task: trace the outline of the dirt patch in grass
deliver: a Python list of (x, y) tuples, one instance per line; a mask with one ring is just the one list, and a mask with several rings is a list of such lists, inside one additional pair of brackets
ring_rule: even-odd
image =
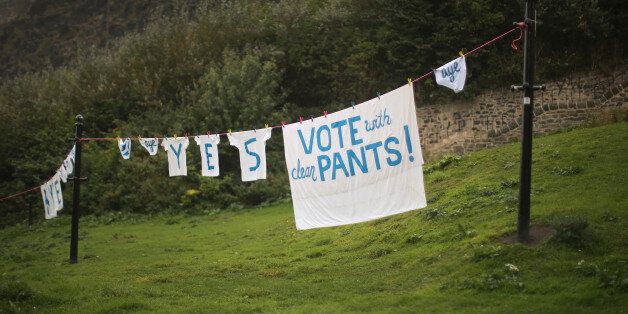
[[(530, 236), (529, 240), (525, 244), (529, 246), (536, 246), (542, 243), (554, 235), (556, 231), (550, 227), (546, 226), (536, 225), (532, 225), (529, 232)], [(503, 236), (498, 239), (499, 242), (506, 244), (512, 244), (517, 242), (517, 233), (516, 233)]]

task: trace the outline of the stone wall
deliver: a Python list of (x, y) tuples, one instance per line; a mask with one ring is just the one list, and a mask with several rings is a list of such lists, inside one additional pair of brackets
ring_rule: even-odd
[[(503, 88), (485, 92), (472, 101), (437, 104), (417, 107), (417, 115), (424, 156), (427, 160), (432, 160), (446, 154), (459, 154), (508, 143), (519, 138), (522, 109), (522, 92), (512, 92), (505, 83)], [(623, 67), (623, 70), (605, 74), (598, 72), (574, 75), (551, 82), (544, 82), (547, 90), (535, 92), (534, 121), (533, 134), (546, 134), (591, 123), (610, 122), (626, 119), (628, 108), (626, 104), (628, 98), (624, 90), (628, 78)]]

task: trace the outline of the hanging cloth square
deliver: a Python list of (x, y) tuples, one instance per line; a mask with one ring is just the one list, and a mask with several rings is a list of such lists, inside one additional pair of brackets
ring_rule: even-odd
[(119, 139), (118, 141), (118, 145), (120, 150), (121, 156), (122, 154), (123, 159), (128, 159), (130, 158), (131, 150), (131, 139), (129, 138), (123, 138), (125, 139)]
[(228, 133), (228, 138), (231, 145), (237, 147), (239, 151), (239, 155), (242, 177), (242, 181), (253, 181), (261, 179), (266, 179), (267, 175), (266, 170), (266, 156), (265, 149), (266, 141), (271, 138), (272, 128), (265, 128), (256, 130)]
[(464, 87), (466, 79), (466, 73), (467, 71), (465, 59), (464, 57), (460, 57), (434, 70), (434, 73), (437, 84), (447, 87), (451, 89), (456, 93), (458, 93), (462, 91)]
[(67, 179), (68, 175), (66, 168), (64, 164), (62, 164), (58, 170), (59, 176), (60, 178), (63, 183), (67, 183)]
[(175, 138), (167, 138), (163, 139), (161, 144), (167, 152), (169, 168), (169, 176), (187, 176), (187, 169), (186, 150), (189, 144), (189, 139), (186, 137), (177, 137)]
[(220, 141), (220, 136), (216, 134), (210, 135), (199, 135), (194, 138), (200, 149), (202, 166), (202, 176), (214, 177), (219, 175), (219, 170), (218, 151), (217, 146)]
[(151, 156), (156, 155), (158, 150), (159, 143), (159, 139), (155, 138), (140, 138), (139, 141), (142, 146), (146, 149)]

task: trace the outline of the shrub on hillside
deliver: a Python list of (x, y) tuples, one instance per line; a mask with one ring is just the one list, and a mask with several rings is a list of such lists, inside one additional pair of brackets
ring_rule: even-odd
[(566, 244), (567, 246), (580, 247), (586, 244), (586, 242), (590, 239), (590, 235), (587, 229), (589, 224), (585, 218), (565, 215), (561, 215), (554, 218), (550, 221), (550, 225), (555, 229), (555, 234), (553, 235), (551, 240), (556, 243)]

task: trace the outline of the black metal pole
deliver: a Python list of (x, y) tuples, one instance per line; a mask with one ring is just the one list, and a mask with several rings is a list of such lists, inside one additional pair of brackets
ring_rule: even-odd
[(71, 264), (77, 264), (78, 248), (78, 235), (79, 219), (80, 203), (79, 205), (80, 197), (80, 185), (81, 179), (80, 175), (81, 169), (81, 142), (83, 121), (83, 117), (79, 113), (76, 117), (75, 148), (75, 156), (73, 188), (73, 206), (71, 228), (70, 260)]
[(532, 139), (533, 119), (534, 97), (534, 67), (535, 63), (534, 48), (535, 24), (535, 0), (527, 0), (525, 7), (525, 19), (526, 27), (524, 31), (523, 87), (524, 92), (523, 109), (522, 142), (521, 151), (520, 181), (519, 200), (518, 223), (518, 232), (517, 237), (519, 242), (527, 242), (529, 239), (530, 217), (531, 170), (532, 168)]

